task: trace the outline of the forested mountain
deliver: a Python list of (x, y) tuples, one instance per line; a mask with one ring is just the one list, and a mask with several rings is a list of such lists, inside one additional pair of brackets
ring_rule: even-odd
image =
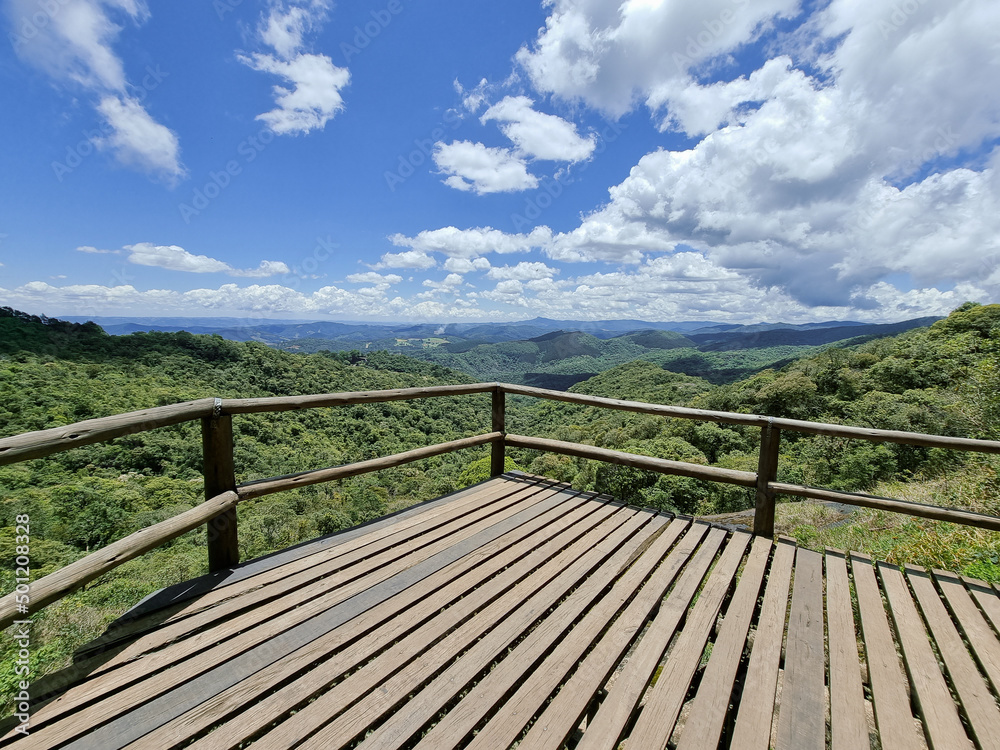
[[(990, 438), (1000, 438), (1000, 305), (968, 305), (927, 328), (846, 348), (831, 348), (778, 369), (769, 369), (733, 384), (710, 387), (703, 381), (667, 372), (650, 362), (631, 362), (574, 386), (569, 390), (603, 396), (667, 403), (683, 403), (695, 407), (936, 434)], [(759, 430), (683, 420), (670, 420), (549, 402), (526, 407), (519, 417), (539, 434), (631, 452), (751, 471), (756, 471)], [(784, 431), (778, 471), (782, 481), (856, 491), (867, 491), (884, 481), (934, 476), (979, 459), (948, 451), (802, 435)], [(603, 466), (562, 456), (541, 456), (530, 460), (520, 457), (532, 470), (645, 505), (701, 514), (723, 513), (753, 506), (751, 491), (615, 466)]]

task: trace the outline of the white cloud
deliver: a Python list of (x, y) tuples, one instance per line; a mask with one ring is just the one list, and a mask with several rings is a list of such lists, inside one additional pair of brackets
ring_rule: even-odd
[(286, 274), (290, 273), (288, 266), (283, 262), (263, 260), (256, 269), (237, 269), (222, 261), (203, 255), (194, 255), (176, 245), (159, 246), (146, 242), (125, 246), (124, 249), (129, 252), (128, 262), (135, 264), (191, 273), (225, 273), (230, 276), (255, 278)]
[[(140, 24), (149, 18), (149, 10), (143, 0), (63, 0), (48, 4), (49, 10), (33, 0), (8, 0), (7, 9), (13, 28), (20, 29), (27, 19), (40, 15), (46, 19), (42, 24), (31, 23), (32, 34), (16, 33), (13, 37), (15, 48), (24, 59), (42, 69), (57, 81), (72, 82), (96, 99), (96, 110), (105, 122), (106, 133), (94, 143), (110, 151), (122, 164), (140, 169), (173, 185), (186, 175), (176, 134), (153, 118), (134, 92), (121, 59), (111, 48), (124, 28), (118, 21)], [(143, 97), (150, 92), (143, 88)]]
[(516, 57), (538, 91), (570, 100), (580, 100), (617, 118), (631, 110), (635, 104), (669, 81), (685, 81), (689, 69), (732, 51), (768, 30), (776, 17), (789, 17), (798, 12), (799, 0), (702, 0), (696, 4), (685, 0), (607, 3), (596, 0), (553, 0), (552, 11), (533, 45), (521, 47)]
[(411, 250), (396, 254), (389, 253), (382, 255), (379, 263), (374, 268), (428, 269), (436, 266), (437, 262), (431, 257), (424, 252), (417, 250)]
[(330, 5), (326, 0), (286, 4), (282, 2), (274, 3), (258, 28), (259, 41), (275, 50), (274, 54), (256, 53), (249, 55), (237, 55), (240, 62), (255, 70), (279, 76), (293, 87), (274, 86), (273, 91), (277, 108), (257, 116), (276, 134), (305, 134), (315, 129), (321, 129), (345, 106), (340, 91), (350, 83), (349, 69), (335, 66), (329, 56), (305, 51), (304, 34), (320, 25), (326, 18)]
[(622, 115), (644, 101), (659, 128), (680, 130), (697, 141), (684, 151), (657, 150), (642, 157), (625, 180), (609, 190), (610, 202), (585, 216), (577, 228), (555, 235), (542, 251), (552, 260), (640, 263), (688, 245), (714, 266), (740, 275), (755, 289), (781, 290), (792, 302), (829, 310), (865, 309), (888, 296), (881, 284), (890, 276), (915, 308), (939, 310), (953, 298), (951, 291), (931, 292), (935, 287), (1000, 292), (1000, 150), (987, 151), (1000, 137), (1000, 89), (983, 83), (1000, 77), (994, 30), (1000, 25), (1000, 4), (983, 0), (923, 0), (906, 13), (882, 4), (832, 0), (789, 36), (773, 35), (762, 48), (772, 56), (750, 75), (711, 82), (728, 54), (767, 33), (775, 19), (797, 10), (792, 0), (767, 0), (753, 4), (716, 1), (603, 4), (558, 0), (535, 45), (521, 50), (518, 58), (538, 89)]
[(358, 284), (391, 285), (402, 283), (402, 277), (396, 274), (381, 274), (374, 272), (352, 274), (347, 276), (347, 281)]
[(424, 253), (439, 252), (453, 258), (475, 259), (493, 253), (505, 254), (523, 252), (547, 246), (552, 238), (551, 230), (545, 226), (536, 227), (530, 234), (509, 234), (488, 226), (462, 230), (449, 226), (434, 230), (424, 230), (414, 237), (408, 237), (399, 233), (389, 236), (390, 241), (395, 245), (409, 247)]
[(429, 279), (425, 279), (422, 283), (423, 287), (428, 287), (436, 292), (455, 293), (461, 287), (464, 282), (463, 277), (457, 273), (449, 273), (443, 280), (437, 281)]
[(80, 246), (75, 249), (79, 252), (90, 254), (121, 254), (122, 250), (113, 250), (101, 249), (91, 246)]
[(278, 275), (284, 275), (292, 272), (284, 262), (263, 260), (256, 269), (232, 269), (226, 272), (231, 276), (235, 277), (254, 278), (263, 278)]
[(522, 281), (527, 281), (550, 278), (560, 273), (559, 269), (550, 267), (540, 262), (521, 262), (514, 266), (492, 267), (486, 277), (493, 279), (512, 279)]
[(487, 147), (483, 144), (469, 141), (457, 141), (449, 144), (438, 142), (432, 156), (441, 173), (449, 176), (444, 180), (445, 184), (456, 189), (483, 194), (499, 192), (515, 192), (538, 187), (538, 178), (528, 172), (524, 159), (508, 149)]
[(175, 184), (187, 174), (180, 162), (180, 148), (177, 135), (167, 127), (155, 121), (135, 98), (109, 95), (102, 98), (97, 108), (108, 124), (110, 132), (107, 136), (97, 139), (96, 144), (99, 148), (110, 149), (121, 163), (152, 173), (161, 175), (169, 184)]
[(515, 144), (518, 154), (535, 159), (578, 162), (589, 158), (596, 146), (595, 137), (583, 138), (577, 133), (575, 125), (557, 116), (539, 112), (533, 109), (534, 102), (526, 96), (508, 96), (488, 109), (480, 118), (483, 123), (493, 120), (498, 122), (503, 133)]
[(464, 258), (450, 257), (445, 260), (444, 267), (446, 270), (454, 273), (465, 274), (474, 271), (480, 271), (489, 270), (491, 266), (490, 262), (487, 258), (481, 257), (471, 260)]

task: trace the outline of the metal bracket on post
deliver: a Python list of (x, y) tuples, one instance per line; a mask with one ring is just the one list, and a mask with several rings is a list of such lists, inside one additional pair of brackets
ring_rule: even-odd
[[(232, 416), (222, 414), (223, 400), (216, 397), (213, 408), (213, 416), (202, 418), (203, 468), (206, 501), (226, 491), (234, 491), (236, 487), (234, 461)], [(233, 568), (239, 561), (237, 514), (235, 508), (230, 508), (207, 523), (209, 566), (211, 572)]]
[[(499, 384), (492, 393), (492, 431), (505, 434), (505, 393)], [(505, 442), (503, 437), (493, 442), (491, 448), (491, 462), (490, 474), (492, 478), (502, 475), (505, 469)]]
[(754, 534), (771, 538), (774, 534), (775, 493), (769, 485), (776, 480), (780, 439), (780, 429), (773, 426), (773, 417), (769, 417), (767, 425), (762, 427), (756, 487), (756, 499), (753, 530)]

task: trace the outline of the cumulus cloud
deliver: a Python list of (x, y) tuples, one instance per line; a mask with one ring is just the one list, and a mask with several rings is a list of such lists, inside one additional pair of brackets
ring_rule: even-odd
[(550, 267), (540, 262), (522, 262), (512, 266), (492, 267), (486, 276), (491, 279), (527, 281), (550, 278), (560, 273), (559, 269)]
[(528, 234), (509, 234), (488, 226), (461, 230), (453, 226), (449, 226), (434, 230), (424, 230), (412, 238), (398, 233), (390, 236), (390, 240), (394, 245), (409, 247), (422, 253), (439, 252), (452, 258), (475, 259), (494, 253), (504, 254), (526, 252), (533, 249), (546, 247), (552, 239), (551, 230), (545, 226), (538, 227)]
[(508, 96), (488, 109), (480, 118), (482, 122), (497, 121), (504, 135), (514, 143), (518, 154), (535, 159), (574, 162), (582, 161), (590, 157), (596, 145), (594, 137), (584, 138), (579, 135), (574, 124), (554, 115), (542, 113), (533, 109), (534, 101), (524, 96)]
[(469, 141), (458, 141), (448, 144), (437, 142), (432, 157), (442, 174), (448, 175), (444, 182), (448, 186), (464, 191), (470, 191), (480, 195), (489, 193), (521, 191), (538, 187), (538, 178), (528, 172), (525, 160), (509, 149), (492, 147)]
[(402, 282), (402, 277), (396, 274), (380, 274), (376, 272), (367, 272), (363, 273), (351, 274), (346, 277), (348, 282), (359, 284), (363, 284), (386, 285), (386, 286), (398, 284)]
[(273, 53), (238, 54), (239, 61), (257, 71), (279, 76), (291, 86), (274, 85), (273, 90), (276, 108), (257, 116), (276, 134), (305, 134), (315, 129), (321, 130), (344, 106), (341, 90), (350, 83), (349, 69), (335, 66), (329, 56), (305, 51), (305, 35), (325, 21), (330, 7), (329, 0), (313, 0), (309, 2), (273, 2), (265, 18), (260, 21), (257, 31), (259, 41), (273, 49)]
[(551, 13), (533, 44), (523, 46), (515, 57), (538, 91), (569, 100), (578, 100), (619, 118), (652, 93), (673, 81), (682, 84), (687, 78), (688, 70), (729, 52), (765, 33), (777, 18), (788, 18), (798, 12), (798, 0), (703, 0), (697, 4), (681, 0), (612, 3), (572, 0), (554, 0)]
[(489, 270), (491, 266), (490, 262), (487, 258), (479, 257), (472, 260), (456, 257), (450, 257), (445, 260), (444, 268), (452, 273), (465, 274), (474, 271), (480, 271)]
[[(122, 164), (142, 170), (173, 185), (187, 174), (181, 161), (178, 137), (168, 127), (156, 121), (141, 102), (149, 90), (149, 86), (140, 92), (129, 81), (121, 59), (114, 51), (113, 45), (125, 27), (122, 22), (138, 25), (149, 19), (149, 10), (143, 0), (66, 0), (52, 4), (54, 11), (43, 13), (46, 18), (45, 24), (32, 24), (32, 34), (25, 34), (20, 31), (26, 20), (41, 12), (35, 0), (8, 0), (7, 9), (14, 32), (12, 40), (19, 55), (60, 82), (71, 83), (94, 98), (97, 113), (102, 118), (104, 135), (94, 140), (96, 146), (107, 150)], [(146, 78), (158, 84), (162, 74), (157, 70), (156, 76)]]
[[(982, 0), (924, 0), (905, 12), (882, 4), (834, 0), (801, 22), (791, 35), (772, 34), (775, 22), (798, 11), (792, 0), (678, 2), (602, 4), (557, 0), (536, 42), (521, 49), (517, 59), (538, 90), (620, 115), (645, 104), (658, 128), (682, 132), (696, 142), (684, 150), (661, 149), (644, 155), (625, 180), (610, 189), (608, 203), (585, 215), (577, 228), (554, 235), (543, 251), (554, 260), (637, 264), (688, 246), (715, 266), (740, 275), (755, 289), (779, 290), (795, 303), (822, 309), (860, 309), (890, 298), (882, 285), (891, 276), (912, 305), (940, 311), (960, 288), (972, 295), (997, 290), (1000, 249), (1000, 90), (982, 83), (1000, 76), (993, 29), (1000, 25), (1000, 5)], [(771, 55), (755, 71), (734, 78), (721, 75), (730, 54), (770, 34), (760, 47)]]
[(382, 255), (380, 261), (375, 267), (380, 268), (421, 269), (426, 269), (434, 267), (438, 264), (433, 258), (422, 251), (418, 250), (410, 250), (397, 254), (387, 253)]
[(176, 245), (164, 246), (146, 242), (125, 246), (124, 250), (128, 252), (128, 262), (139, 265), (156, 267), (169, 270), (193, 273), (223, 273), (236, 277), (258, 278), (291, 273), (289, 267), (284, 262), (263, 260), (255, 269), (238, 269), (222, 261), (203, 255), (195, 255)]
[(95, 141), (99, 148), (111, 150), (121, 163), (152, 173), (162, 175), (171, 183), (175, 183), (186, 173), (179, 161), (180, 148), (177, 135), (167, 127), (155, 121), (136, 98), (109, 95), (102, 98), (97, 108), (106, 121), (111, 132)]

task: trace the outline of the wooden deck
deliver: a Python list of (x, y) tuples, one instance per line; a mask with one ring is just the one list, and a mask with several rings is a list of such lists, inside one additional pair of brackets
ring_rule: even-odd
[(43, 748), (317, 748), (595, 748), (716, 748), (863, 748), (1000, 748), (1000, 640), (1000, 597), (991, 586), (944, 573), (874, 563), (866, 556), (804, 551), (785, 538), (777, 542), (632, 507), (543, 479), (510, 474), (372, 523), (159, 593), (82, 650), (75, 667), (35, 684), (30, 736), (5, 735), (0, 746)]

